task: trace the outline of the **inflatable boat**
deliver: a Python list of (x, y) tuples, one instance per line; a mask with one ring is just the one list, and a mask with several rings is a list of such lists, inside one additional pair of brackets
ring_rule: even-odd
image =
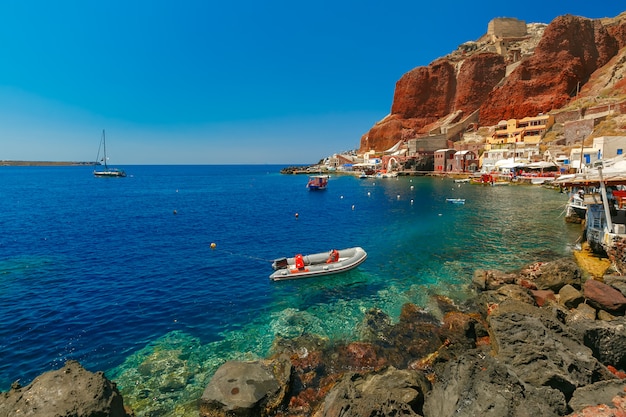
[(334, 250), (327, 252), (305, 255), (298, 254), (290, 258), (279, 258), (273, 261), (272, 266), (275, 272), (270, 275), (270, 280), (276, 281), (315, 277), (340, 273), (353, 269), (365, 261), (367, 257), (367, 253), (360, 247), (354, 247), (340, 250)]

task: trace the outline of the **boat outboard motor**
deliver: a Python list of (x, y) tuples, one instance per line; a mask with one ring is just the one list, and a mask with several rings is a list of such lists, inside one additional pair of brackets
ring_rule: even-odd
[(279, 258), (273, 261), (272, 266), (273, 269), (275, 270), (284, 269), (288, 268), (288, 262), (286, 257), (282, 257), (284, 258)]

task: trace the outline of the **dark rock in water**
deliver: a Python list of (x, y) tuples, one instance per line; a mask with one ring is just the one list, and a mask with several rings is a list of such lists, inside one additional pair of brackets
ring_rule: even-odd
[(76, 361), (68, 361), (63, 368), (45, 373), (35, 378), (32, 383), (25, 387), (14, 385), (9, 392), (0, 394), (0, 416), (24, 416), (39, 417), (62, 416), (85, 417), (128, 417), (132, 415), (125, 410), (122, 397), (115, 384), (107, 379), (102, 372), (93, 373), (86, 370)]
[(444, 315), (448, 313), (461, 311), (460, 309), (451, 298), (439, 295), (434, 295), (429, 298), (436, 304), (437, 310)]
[(590, 279), (585, 282), (583, 290), (585, 298), (587, 298), (592, 306), (613, 313), (623, 313), (626, 308), (626, 297), (618, 290), (604, 283), (592, 279)]
[(388, 356), (390, 359), (389, 363), (399, 368), (405, 368), (411, 359), (423, 357), (439, 349), (444, 341), (440, 336), (440, 331), (441, 321), (429, 313), (414, 304), (408, 303), (403, 306), (398, 323), (393, 326), (388, 335), (388, 339), (391, 347), (385, 350), (384, 356)]
[(506, 364), (525, 382), (537, 387), (546, 386), (560, 390), (568, 400), (576, 388), (600, 381), (615, 378), (593, 355), (591, 349), (581, 344), (577, 337), (549, 311), (511, 300), (499, 305), (500, 306), (489, 318), (497, 360)]
[(217, 370), (203, 394), (200, 401), (200, 417), (233, 416), (271, 416), (284, 401), (289, 383), (291, 370), (291, 364), (287, 358), (283, 357), (275, 360), (246, 362), (232, 361), (227, 362)]
[(359, 327), (359, 333), (362, 340), (372, 342), (378, 342), (382, 344), (388, 344), (389, 342), (386, 336), (392, 327), (392, 321), (390, 317), (380, 309), (372, 308), (367, 311)]
[(335, 369), (366, 370), (372, 371), (382, 369), (387, 363), (387, 359), (378, 354), (379, 351), (374, 344), (363, 342), (353, 342), (346, 345), (339, 345), (336, 349), (336, 353), (333, 357), (330, 362), (331, 367)]
[(328, 417), (392, 416), (420, 416), (425, 394), (429, 388), (429, 383), (420, 373), (408, 370), (400, 370), (390, 367), (380, 373), (363, 375), (352, 373), (346, 374), (329, 392), (319, 410), (319, 414)]
[(476, 347), (476, 340), (489, 335), (486, 321), (480, 315), (476, 314), (457, 312), (450, 312), (445, 315), (443, 321), (440, 332), (441, 336), (440, 338), (444, 338), (454, 349), (462, 351)]
[(526, 383), (516, 376), (515, 372), (489, 355), (475, 351), (448, 362), (439, 364), (436, 370), (437, 380), (426, 396), (422, 415), (429, 417), (446, 417), (450, 416), (461, 417), (490, 416), (496, 417), (505, 416), (563, 416), (567, 410), (566, 402), (562, 393), (550, 387), (535, 387)]

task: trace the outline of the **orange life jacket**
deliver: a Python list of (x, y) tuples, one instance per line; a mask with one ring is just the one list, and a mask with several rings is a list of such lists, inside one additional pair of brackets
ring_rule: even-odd
[(303, 257), (301, 254), (297, 254), (296, 256), (295, 254), (295, 265), (297, 269), (301, 269), (304, 268), (304, 262)]
[(333, 249), (330, 253), (329, 257), (326, 262), (326, 263), (330, 263), (337, 262), (339, 259), (339, 252), (335, 249)]

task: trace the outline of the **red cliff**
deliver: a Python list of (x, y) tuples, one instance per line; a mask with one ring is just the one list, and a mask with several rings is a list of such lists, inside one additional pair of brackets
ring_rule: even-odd
[(521, 63), (519, 67), (509, 75), (503, 85), (493, 90), (480, 108), (480, 124), (485, 125), (493, 125), (502, 120), (532, 116), (561, 108), (575, 96), (580, 87), (585, 84), (596, 70), (606, 64), (618, 51), (618, 43), (598, 20), (592, 20), (569, 15), (556, 18), (547, 28), (533, 55)]
[[(559, 109), (570, 102), (593, 77), (594, 73), (608, 64), (619, 65), (624, 61), (614, 59), (626, 43), (626, 16), (623, 14), (613, 19), (590, 19), (569, 15), (557, 17), (537, 35), (532, 33), (516, 38), (498, 38), (492, 33), (465, 47), (424, 67), (418, 67), (406, 73), (397, 81), (390, 115), (377, 123), (361, 138), (360, 152), (372, 150), (381, 151), (391, 147), (401, 139), (405, 140), (422, 136), (455, 114), (454, 122), (479, 110), (479, 124), (486, 126), (497, 124), (501, 120), (531, 116)], [(524, 42), (531, 45), (535, 36), (534, 44), (524, 50)]]

